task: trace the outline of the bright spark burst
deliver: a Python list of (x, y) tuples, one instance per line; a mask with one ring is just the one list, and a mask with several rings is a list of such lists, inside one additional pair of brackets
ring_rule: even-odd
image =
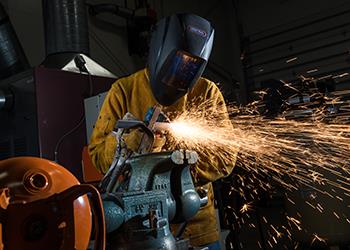
[[(319, 186), (330, 185), (341, 189), (345, 192), (350, 193), (349, 172), (348, 165), (350, 157), (350, 125), (342, 124), (326, 124), (318, 119), (308, 122), (302, 122), (280, 118), (273, 120), (268, 120), (256, 115), (239, 115), (231, 119), (221, 119), (226, 115), (214, 112), (207, 113), (211, 105), (206, 103), (207, 107), (196, 107), (182, 113), (170, 124), (170, 132), (177, 146), (196, 150), (202, 158), (214, 155), (218, 156), (228, 164), (234, 162), (237, 156), (236, 165), (240, 166), (257, 175), (270, 176), (273, 180), (278, 182), (289, 190), (297, 190), (300, 184), (314, 189), (323, 193)], [(231, 113), (237, 112), (236, 108), (230, 108)], [(238, 148), (239, 152), (237, 157)]]
[(241, 207), (240, 211), (241, 213), (245, 213), (252, 209), (252, 207), (251, 203), (246, 203)]
[(286, 217), (288, 220), (289, 221), (295, 225), (300, 232), (302, 230), (301, 226), (301, 222), (298, 220), (292, 217), (286, 216)]
[[(230, 196), (232, 191), (238, 193), (246, 202), (240, 209), (241, 214), (247, 216), (251, 206), (251, 200), (259, 199), (256, 186), (265, 191), (270, 191), (276, 183), (286, 189), (286, 197), (290, 204), (297, 206), (299, 201), (292, 200), (287, 193), (297, 191), (302, 188), (310, 189), (319, 194), (342, 201), (344, 199), (338, 195), (340, 190), (343, 194), (350, 197), (350, 171), (349, 167), (350, 153), (350, 125), (344, 123), (348, 118), (335, 119), (335, 123), (326, 123), (324, 117), (324, 109), (319, 109), (311, 119), (302, 121), (290, 120), (282, 116), (272, 120), (255, 114), (260, 102), (256, 102), (245, 108), (243, 113), (242, 108), (232, 107), (227, 108), (231, 119), (225, 116), (226, 110), (219, 108), (213, 111), (211, 103), (204, 103), (200, 106), (192, 107), (175, 118), (170, 124), (168, 131), (173, 140), (169, 149), (180, 148), (185, 148), (197, 151), (204, 162), (214, 156), (218, 157), (227, 164), (231, 164), (235, 162), (237, 166), (247, 170), (249, 178), (239, 174), (235, 176), (241, 186), (230, 189)], [(306, 200), (304, 202), (316, 211), (322, 214), (326, 209), (317, 202), (318, 195), (313, 193), (309, 195), (310, 201)], [(300, 219), (286, 215), (290, 227), (294, 226), (298, 231), (302, 231), (301, 215), (297, 213)], [(275, 233), (267, 244), (276, 243), (276, 238), (282, 237), (282, 233), (273, 226)], [(324, 239), (314, 233), (313, 242), (318, 241), (326, 243)], [(292, 240), (291, 230), (284, 228), (286, 236)], [(243, 218), (237, 219), (239, 227), (246, 222)], [(335, 104), (339, 100), (327, 100), (328, 103)], [(248, 188), (252, 192), (248, 194), (243, 190)], [(222, 114), (217, 110), (222, 110)]]
[(281, 238), (282, 234), (281, 232), (276, 229), (273, 225), (270, 225), (270, 226), (276, 234), (277, 239), (278, 238)]
[(319, 241), (317, 242), (325, 243), (326, 245), (327, 242), (325, 238), (322, 238), (316, 234), (313, 234), (313, 238), (311, 244), (312, 246), (315, 242)]

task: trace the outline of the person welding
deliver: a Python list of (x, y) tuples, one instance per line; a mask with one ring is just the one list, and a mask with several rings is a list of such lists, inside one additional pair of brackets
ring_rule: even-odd
[[(146, 68), (126, 77), (118, 79), (112, 86), (105, 99), (95, 126), (88, 149), (92, 162), (101, 173), (106, 173), (113, 160), (114, 154), (118, 143), (115, 137), (111, 132), (115, 129), (117, 121), (123, 118), (126, 113), (130, 113), (138, 119), (143, 120), (149, 108), (159, 104), (162, 108), (162, 112), (171, 118), (175, 114), (180, 113), (194, 105), (199, 105), (204, 102), (210, 103), (210, 107), (207, 112), (217, 113), (219, 120), (228, 121), (228, 115), (223, 96), (217, 86), (209, 80), (201, 77), (211, 52), (214, 38), (214, 30), (209, 21), (201, 17), (191, 14), (175, 14), (157, 21), (151, 37), (148, 61)], [(184, 232), (184, 236), (189, 238), (191, 246), (206, 246), (210, 249), (220, 249), (218, 228), (214, 206), (213, 188), (211, 182), (230, 174), (235, 164), (235, 156), (229, 161), (223, 159), (218, 155), (209, 155), (198, 151), (200, 161), (190, 170), (196, 187), (203, 187), (208, 193), (208, 204), (199, 211), (189, 222)], [(160, 136), (155, 143), (159, 150), (166, 142)], [(142, 136), (134, 136), (135, 140)], [(125, 142), (133, 144), (129, 139)]]

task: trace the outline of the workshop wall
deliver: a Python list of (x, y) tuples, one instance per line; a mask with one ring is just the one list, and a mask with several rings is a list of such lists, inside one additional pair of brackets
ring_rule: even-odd
[(252, 91), (260, 88), (260, 82), (270, 79), (277, 79), (292, 83), (297, 83), (301, 77), (325, 78), (335, 80), (335, 90), (347, 89), (350, 85), (348, 73), (349, 62), (348, 49), (350, 29), (350, 1), (340, 0), (333, 1), (327, 0), (313, 0), (305, 1), (297, 0), (293, 1), (283, 0), (263, 1), (248, 0), (239, 2), (239, 12), (243, 30), (245, 57), (244, 63), (247, 88)]
[[(267, 1), (251, 0), (238, 0), (239, 22), (242, 26), (242, 33), (244, 56), (243, 64), (245, 73), (245, 81), (252, 97), (254, 90), (258, 90), (262, 87), (260, 83), (265, 80), (272, 79), (284, 80), (294, 87), (299, 84), (301, 76), (326, 81), (337, 90), (350, 89), (349, 66), (350, 2), (342, 0), (271, 0)], [(282, 190), (276, 188), (275, 193), (267, 200), (261, 195), (261, 202), (254, 208), (255, 212), (250, 215), (250, 219), (245, 221), (246, 226), (242, 226), (233, 223), (230, 227), (237, 226), (231, 232), (227, 240), (236, 249), (295, 249), (285, 233), (275, 245), (269, 241), (268, 231), (271, 224), (278, 228), (288, 224), (285, 218), (286, 211), (290, 212), (288, 204), (283, 202)], [(312, 213), (307, 214), (301, 204), (297, 208), (304, 212), (304, 217), (311, 221), (303, 221), (305, 227), (315, 228), (314, 232), (336, 228), (340, 231), (345, 232), (339, 225), (334, 226), (324, 217), (320, 217)], [(329, 200), (323, 203), (328, 207), (335, 206), (335, 201)], [(339, 94), (341, 99), (345, 107), (347, 99)], [(239, 202), (226, 199), (231, 207), (235, 207), (232, 203)], [(304, 111), (306, 106), (302, 100), (300, 105)], [(250, 228), (249, 224), (256, 225), (257, 230)], [(313, 222), (320, 222), (319, 226), (313, 227)], [(337, 246), (333, 246), (329, 249), (342, 249)], [(297, 235), (292, 237), (299, 240)], [(326, 236), (328, 242), (331, 237)], [(333, 242), (334, 245), (340, 242)], [(306, 92), (301, 94), (306, 96)], [(265, 223), (265, 219), (270, 223)]]
[(344, 0), (310, 0), (306, 1), (302, 0), (271, 0), (267, 1), (251, 0), (240, 0), (238, 3), (239, 11), (243, 26), (244, 35), (252, 35), (261, 32), (265, 32), (270, 29), (275, 28), (278, 26), (284, 26), (294, 24), (302, 19), (305, 20), (310, 19), (320, 13), (325, 11), (329, 11), (345, 4), (350, 1)]
[[(206, 0), (202, 1), (198, 0), (161, 1), (153, 0), (149, 2), (160, 17), (178, 12), (193, 12), (211, 20), (216, 30), (215, 42), (209, 65), (205, 73), (209, 78), (221, 84), (225, 97), (229, 100), (245, 100), (246, 96), (243, 73), (240, 58), (240, 35), (253, 40), (271, 32), (287, 28), (305, 22), (319, 16), (325, 11), (329, 11), (349, 2), (345, 0), (311, 0), (307, 1), (297, 0), (280, 0), (262, 1), (256, 0), (234, 1), (227, 0), (215, 1)], [(90, 18), (90, 49), (92, 58), (118, 76), (128, 75), (144, 66), (145, 60), (135, 56), (128, 56), (127, 43), (126, 21), (122, 18), (103, 13), (100, 17), (116, 25), (101, 28)], [(18, 0), (1, 0), (7, 10), (17, 34), (31, 65), (35, 66), (41, 63), (45, 56), (45, 50), (41, 0), (22, 1)], [(281, 56), (281, 51), (279, 47), (264, 54), (260, 54), (258, 58), (254, 58), (256, 63), (266, 58)], [(93, 4), (110, 2), (103, 0), (92, 0), (86, 1)], [(120, 0), (111, 2), (123, 6), (126, 2)], [(234, 4), (236, 3), (239, 15), (238, 20), (235, 14)], [(265, 41), (257, 46), (263, 47), (272, 41)], [(132, 8), (134, 1), (127, 1), (128, 7)], [(241, 82), (241, 91), (235, 89), (238, 87), (236, 82)], [(242, 25), (242, 35), (238, 32), (239, 25)], [(290, 37), (300, 34), (289, 33)], [(261, 70), (260, 66), (252, 71)], [(248, 86), (251, 84), (248, 78)], [(262, 77), (255, 80), (260, 81)], [(276, 66), (267, 65), (275, 68)]]
[(41, 0), (32, 0), (28, 1), (14, 0), (2, 0), (1, 2), (4, 6), (9, 16), (11, 22), (28, 59), (30, 64), (33, 66), (40, 64), (44, 60), (45, 56), (44, 31), (43, 25), (42, 14)]
[[(7, 11), (13, 25), (30, 63), (33, 66), (39, 65), (45, 59), (45, 46), (42, 7), (42, 0), (32, 0), (28, 1), (14, 0), (2, 0), (1, 2)], [(140, 63), (136, 61), (128, 55), (126, 38), (125, 19), (114, 17), (110, 15), (106, 17), (116, 23), (116, 29), (114, 33), (105, 31), (90, 23), (90, 53), (92, 58), (118, 76), (126, 75), (134, 71)], [(100, 1), (91, 1), (91, 3), (102, 3), (107, 1)]]
[[(239, 92), (234, 88), (237, 88), (237, 82), (243, 82), (243, 77), (239, 57), (240, 52), (239, 47), (239, 43), (233, 5), (230, 0), (213, 1), (207, 0), (203, 1), (197, 0), (188, 1), (184, 0), (174, 1), (160, 1), (154, 0), (149, 2), (152, 7), (157, 11), (158, 18), (175, 13), (180, 12), (195, 13), (209, 19), (213, 24), (216, 30), (214, 47), (210, 61), (211, 62), (205, 74), (207, 76), (216, 82), (220, 82), (226, 98), (229, 100), (234, 100), (239, 98)], [(134, 72), (144, 66), (146, 60), (136, 56), (129, 56), (127, 48), (127, 38), (126, 23), (125, 19), (108, 14), (100, 14), (99, 19), (106, 20), (111, 25), (98, 24), (90, 17), (90, 49), (91, 57), (105, 67), (118, 76), (123, 76)], [(42, 0), (32, 0), (28, 1), (14, 0), (1, 0), (2, 3), (8, 12), (9, 16), (31, 65), (35, 66), (41, 63), (45, 57), (44, 33), (42, 17)], [(129, 9), (133, 7), (134, 1), (121, 1), (91, 0), (86, 2), (93, 4), (106, 3), (118, 4), (124, 6), (126, 2)]]

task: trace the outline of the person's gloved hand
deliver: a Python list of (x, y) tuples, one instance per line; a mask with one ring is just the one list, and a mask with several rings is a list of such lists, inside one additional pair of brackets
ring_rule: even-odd
[[(137, 152), (141, 143), (142, 138), (145, 133), (140, 129), (132, 129), (128, 132), (124, 132), (124, 134), (122, 137), (128, 149), (134, 151), (132, 152)], [(160, 134), (155, 134), (155, 139), (152, 146), (151, 152), (160, 152), (165, 144), (166, 142), (166, 138), (165, 136)]]
[[(143, 135), (143, 131), (142, 130), (137, 128), (133, 129), (118, 128), (117, 131), (116, 135), (117, 139), (118, 147), (123, 148), (130, 150), (136, 153), (141, 142), (141, 139)], [(123, 116), (122, 120), (137, 120), (137, 118), (132, 114), (128, 112)]]
[[(160, 152), (165, 144), (166, 142), (166, 138), (164, 134), (155, 132), (155, 139), (152, 147), (151, 152)], [(150, 122), (155, 111), (158, 107), (156, 105), (154, 106), (149, 108), (145, 116), (144, 121), (146, 125), (149, 125), (149, 121)], [(157, 118), (157, 122), (164, 122), (169, 121), (168, 117), (161, 111), (160, 112)]]
[(124, 132), (122, 136), (122, 141), (123, 139), (128, 149), (134, 152), (137, 152), (140, 146), (143, 135), (146, 134), (140, 129), (136, 128), (134, 129), (130, 129)]
[(166, 142), (166, 137), (164, 135), (160, 134), (155, 134), (155, 138), (152, 148), (152, 152), (158, 152), (162, 151), (162, 149)]
[[(138, 128), (134, 128), (130, 129), (123, 129), (123, 131), (120, 131), (121, 137), (120, 139), (123, 140), (123, 144), (125, 144), (128, 150), (130, 150), (138, 153), (142, 140), (143, 136), (147, 136), (145, 132), (142, 129)], [(153, 144), (151, 150), (151, 152), (160, 152), (165, 144), (166, 140), (166, 138), (163, 134), (157, 133), (156, 132)], [(131, 113), (127, 113), (123, 118), (123, 120), (136, 120), (136, 119)]]

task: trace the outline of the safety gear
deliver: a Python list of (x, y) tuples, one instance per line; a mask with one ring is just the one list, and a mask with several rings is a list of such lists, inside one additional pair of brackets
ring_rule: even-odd
[(153, 144), (152, 151), (153, 152), (158, 152), (162, 151), (163, 148), (166, 142), (166, 137), (162, 134), (155, 134), (155, 140)]
[[(9, 201), (6, 207), (3, 206), (4, 202), (2, 202), (1, 209), (0, 223), (3, 224), (4, 235), (3, 239), (6, 249), (60, 249), (60, 247), (71, 247), (77, 249), (87, 249), (90, 237), (92, 222), (89, 201), (85, 193), (91, 193), (94, 200), (94, 209), (99, 202), (99, 208), (94, 211), (100, 215), (101, 223), (104, 221), (101, 204), (102, 204), (96, 189), (89, 185), (80, 185), (77, 179), (67, 170), (61, 166), (50, 161), (44, 159), (32, 157), (16, 157), (0, 161), (0, 171), (1, 175), (0, 190), (6, 190), (9, 197)], [(96, 226), (102, 230), (100, 237), (104, 238), (104, 227)], [(4, 201), (4, 193), (0, 192), (2, 196), (1, 200)]]
[[(140, 129), (130, 129), (128, 133), (127, 131), (123, 136), (123, 140), (124, 140), (127, 147), (129, 149), (134, 152), (138, 152), (142, 138), (144, 134), (144, 132)], [(160, 152), (165, 144), (166, 140), (165, 136), (164, 136), (160, 134), (156, 134), (154, 140), (151, 152)]]
[[(121, 133), (120, 134), (122, 141), (123, 139), (123, 143), (119, 142), (120, 146), (124, 145), (126, 146), (128, 150), (130, 150), (135, 153), (138, 153), (140, 149), (140, 145), (143, 137), (145, 133), (142, 129), (138, 128), (124, 129), (120, 129), (119, 127), (117, 134)], [(160, 152), (165, 144), (166, 140), (165, 136), (163, 136), (159, 134), (155, 134), (154, 140), (150, 152)], [(137, 118), (130, 113), (126, 113), (128, 114), (124, 115), (123, 120), (137, 120)], [(145, 121), (146, 125), (149, 121), (147, 120), (147, 114), (146, 114)]]
[[(157, 100), (153, 96), (146, 68), (124, 78), (122, 78), (113, 84), (104, 101), (91, 138), (89, 148), (89, 153), (93, 163), (101, 172), (105, 173), (112, 162), (117, 143), (114, 136), (109, 136), (111, 132), (115, 127), (118, 120), (123, 118), (124, 114), (128, 112), (132, 113), (138, 120), (143, 120), (149, 108), (157, 104)], [(205, 189), (208, 190), (208, 196), (209, 200), (208, 205), (201, 209), (195, 217), (191, 219), (185, 230), (185, 236), (190, 238), (191, 244), (195, 246), (203, 245), (217, 240), (219, 236), (216, 226), (216, 217), (213, 200), (213, 192), (211, 182), (228, 175), (233, 169), (235, 161), (234, 157), (229, 163), (217, 155), (206, 155), (198, 151), (200, 162), (190, 169), (196, 185), (205, 185)], [(194, 105), (197, 106), (204, 102), (208, 102), (212, 105), (212, 109), (206, 109), (217, 113), (218, 119), (230, 123), (227, 125), (232, 126), (228, 119), (227, 111), (222, 94), (216, 85), (212, 82), (201, 77), (190, 92), (178, 100), (175, 104), (161, 109), (171, 120), (177, 113), (181, 113)]]
[[(139, 128), (127, 129), (120, 128), (117, 130), (117, 134), (121, 136), (120, 140), (122, 140), (122, 142), (119, 141), (119, 146), (122, 147), (126, 147), (126, 149), (130, 150), (133, 152), (138, 152), (144, 132), (140, 129)], [(129, 112), (124, 115), (122, 119), (125, 120), (138, 120)], [(118, 157), (120, 156), (116, 156), (114, 157)]]
[(148, 61), (148, 67), (153, 95), (159, 103), (165, 106), (169, 106), (174, 103), (189, 91), (193, 87), (200, 77), (204, 70), (211, 52), (214, 36), (214, 30), (209, 22), (203, 18), (192, 14), (176, 14), (171, 16), (164, 18), (157, 23), (153, 32), (150, 44), (150, 49)]

